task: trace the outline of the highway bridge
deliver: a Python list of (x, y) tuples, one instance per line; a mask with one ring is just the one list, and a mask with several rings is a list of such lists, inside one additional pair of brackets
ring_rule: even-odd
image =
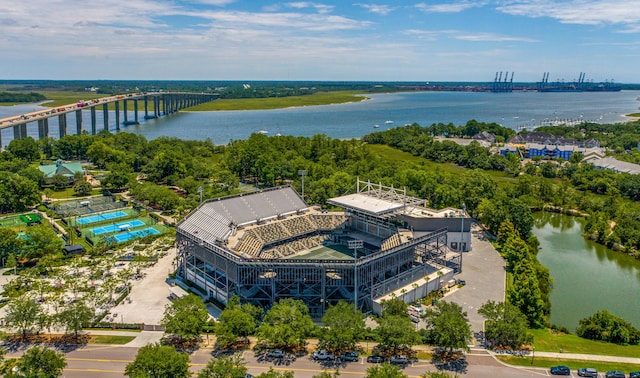
[[(177, 92), (147, 92), (117, 95), (89, 100), (67, 105), (47, 108), (28, 113), (22, 114), (0, 119), (0, 150), (2, 146), (2, 129), (13, 128), (13, 139), (20, 139), (28, 137), (27, 123), (37, 122), (38, 140), (49, 136), (49, 120), (57, 117), (58, 131), (59, 138), (67, 135), (67, 115), (73, 112), (75, 116), (75, 134), (81, 134), (83, 130), (83, 111), (90, 113), (90, 133), (95, 135), (98, 131), (97, 113), (101, 107), (103, 130), (109, 130), (110, 121), (109, 116), (109, 105), (114, 104), (115, 108), (114, 121), (116, 130), (120, 131), (121, 125), (133, 125), (139, 123), (139, 101), (143, 101), (144, 119), (150, 119), (175, 113), (182, 109), (190, 107), (217, 99), (220, 95), (216, 94)], [(129, 119), (130, 112), (128, 108), (129, 103), (133, 103), (133, 120)], [(121, 112), (123, 117), (121, 122)]]

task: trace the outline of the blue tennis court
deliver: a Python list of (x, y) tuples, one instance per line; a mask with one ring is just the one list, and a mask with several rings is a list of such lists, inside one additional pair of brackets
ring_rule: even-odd
[(157, 235), (161, 232), (151, 227), (146, 228), (125, 233), (116, 234), (112, 236), (118, 242), (122, 242), (151, 235)]
[(112, 224), (94, 228), (90, 231), (95, 235), (101, 235), (107, 233), (122, 231), (132, 228), (143, 226), (146, 224), (138, 219), (134, 219), (128, 221), (115, 224)]
[(129, 215), (123, 211), (115, 211), (117, 212), (112, 212), (82, 217), (77, 219), (77, 224), (83, 225), (110, 220), (125, 217)]

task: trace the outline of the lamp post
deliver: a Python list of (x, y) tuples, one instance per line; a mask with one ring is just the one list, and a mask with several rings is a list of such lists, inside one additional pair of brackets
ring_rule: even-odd
[(202, 203), (203, 190), (203, 186), (199, 186), (197, 189), (198, 194), (199, 192), (200, 198), (200, 203)]
[(302, 191), (301, 189), (302, 194), (302, 198), (304, 201), (304, 178), (306, 174), (307, 176), (307, 170), (298, 170), (298, 175), (300, 175), (302, 179)]
[(463, 252), (464, 232), (464, 222), (466, 207), (464, 202), (462, 202), (461, 223), (461, 239), (459, 247), (460, 251), (460, 273), (462, 273), (462, 256)]

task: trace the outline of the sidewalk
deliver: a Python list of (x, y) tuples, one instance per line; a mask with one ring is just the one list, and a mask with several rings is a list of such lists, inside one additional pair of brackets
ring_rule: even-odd
[(561, 359), (572, 360), (584, 360), (591, 361), (610, 362), (614, 362), (634, 364), (640, 365), (640, 358), (613, 356), (596, 355), (586, 354), (567, 353), (551, 352), (539, 352), (535, 351), (535, 357), (541, 357)]

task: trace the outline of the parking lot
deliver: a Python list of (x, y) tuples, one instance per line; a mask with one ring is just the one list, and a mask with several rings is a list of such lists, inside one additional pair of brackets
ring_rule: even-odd
[(484, 236), (483, 231), (475, 224), (472, 229), (472, 251), (463, 253), (462, 273), (455, 277), (466, 281), (466, 285), (446, 296), (445, 300), (457, 303), (466, 311), (474, 333), (482, 332), (484, 319), (476, 312), (480, 306), (490, 300), (498, 302), (504, 302), (506, 274), (504, 260)]

